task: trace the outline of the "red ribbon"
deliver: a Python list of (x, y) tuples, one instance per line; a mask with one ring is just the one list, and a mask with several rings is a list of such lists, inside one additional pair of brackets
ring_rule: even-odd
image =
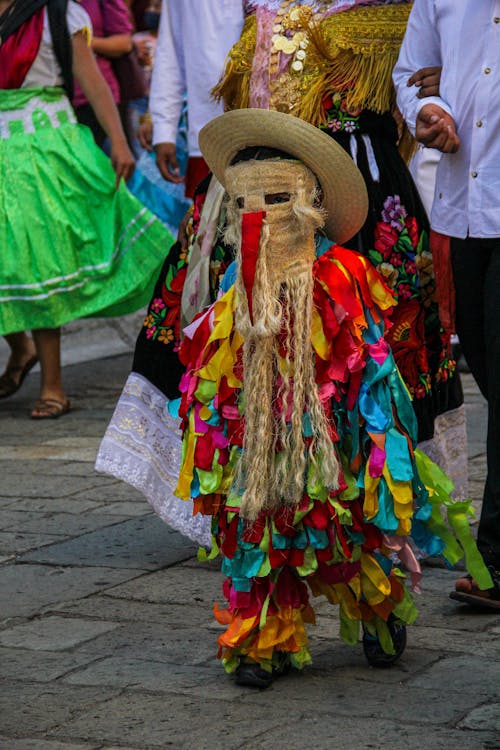
[(451, 261), (450, 238), (431, 229), (430, 236), (430, 248), (432, 255), (434, 272), (436, 284), (436, 299), (438, 304), (440, 320), (445, 332), (450, 335), (455, 333), (455, 291)]
[(241, 246), (242, 268), (242, 277), (247, 296), (249, 313), (251, 322), (253, 323), (253, 307), (252, 292), (254, 284), (256, 267), (259, 251), (260, 239), (263, 221), (266, 215), (265, 211), (260, 212), (246, 213), (242, 215), (242, 239)]

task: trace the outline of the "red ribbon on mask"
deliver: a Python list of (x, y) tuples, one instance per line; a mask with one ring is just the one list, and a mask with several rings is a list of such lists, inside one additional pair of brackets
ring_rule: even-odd
[(252, 294), (259, 251), (261, 233), (263, 221), (266, 215), (265, 210), (260, 212), (244, 213), (242, 217), (241, 266), (243, 284), (244, 284), (247, 296), (250, 319), (253, 325), (253, 305)]

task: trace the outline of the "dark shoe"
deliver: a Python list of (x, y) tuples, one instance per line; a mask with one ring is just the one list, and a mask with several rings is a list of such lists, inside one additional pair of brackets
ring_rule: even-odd
[(407, 640), (406, 633), (406, 626), (397, 623), (393, 618), (389, 617), (388, 624), (389, 630), (392, 638), (395, 654), (387, 654), (383, 649), (377, 637), (372, 635), (365, 630), (363, 634), (363, 650), (369, 664), (374, 667), (379, 668), (385, 668), (390, 666), (399, 660), (405, 649)]
[(271, 672), (263, 669), (256, 662), (240, 662), (236, 672), (236, 684), (244, 686), (249, 686), (261, 688), (265, 688), (270, 686), (275, 678), (283, 676), (289, 672), (291, 668), (290, 657), (288, 653), (284, 652), (276, 652), (273, 659), (274, 663)]
[(255, 662), (249, 663), (245, 662), (241, 662), (236, 670), (236, 684), (242, 686), (247, 686), (261, 688), (267, 688), (273, 683), (273, 676), (272, 672), (264, 670)]
[(6, 370), (0, 377), (0, 399), (9, 397), (13, 395), (19, 390), (28, 374), (38, 361), (37, 356), (32, 356), (23, 367), (13, 366), (7, 366)]
[(475, 607), (480, 608), (498, 611), (500, 610), (500, 571), (495, 569), (493, 566), (487, 566), (493, 580), (494, 587), (486, 590), (479, 589), (476, 581), (469, 575), (456, 581), (456, 590), (450, 593), (450, 598), (460, 602), (468, 604)]

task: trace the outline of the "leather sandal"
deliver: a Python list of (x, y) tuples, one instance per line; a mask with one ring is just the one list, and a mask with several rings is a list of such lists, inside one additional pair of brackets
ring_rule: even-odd
[(493, 580), (493, 588), (483, 590), (479, 589), (476, 581), (469, 575), (457, 580), (456, 585), (456, 590), (450, 593), (450, 598), (460, 602), (465, 603), (478, 608), (489, 609), (497, 611), (500, 610), (500, 571), (491, 566), (487, 566)]
[(71, 408), (71, 405), (69, 399), (62, 401), (51, 398), (46, 398), (44, 399), (40, 399), (36, 402), (30, 415), (32, 419), (55, 419), (60, 417), (69, 412)]

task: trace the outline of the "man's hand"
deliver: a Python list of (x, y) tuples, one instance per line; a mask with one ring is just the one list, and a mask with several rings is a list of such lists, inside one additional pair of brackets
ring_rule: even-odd
[(439, 96), (439, 88), (442, 68), (439, 66), (434, 67), (425, 67), (417, 71), (408, 79), (407, 84), (408, 87), (415, 85), (419, 90), (417, 94), (417, 98), (424, 98), (430, 96)]
[(460, 141), (456, 132), (456, 127), (453, 118), (439, 106), (434, 104), (426, 104), (420, 111), (417, 117), (416, 128), (416, 139), (427, 147), (436, 149), (444, 153), (454, 153), (458, 151), (460, 145)]
[(156, 158), (156, 162), (160, 172), (164, 179), (170, 182), (176, 183), (180, 183), (184, 181), (184, 177), (181, 176), (176, 154), (176, 146), (174, 143), (164, 142), (155, 145)]

